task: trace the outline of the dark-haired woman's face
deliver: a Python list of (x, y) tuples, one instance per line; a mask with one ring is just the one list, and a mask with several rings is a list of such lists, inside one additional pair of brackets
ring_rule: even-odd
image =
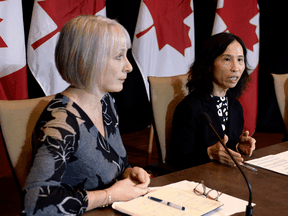
[(237, 84), (242, 75), (245, 68), (243, 49), (240, 43), (236, 41), (233, 41), (227, 48), (222, 55), (219, 56), (215, 59), (213, 67), (213, 90), (212, 94), (215, 96), (219, 96), (221, 97), (225, 96), (228, 89), (230, 88), (234, 88)]

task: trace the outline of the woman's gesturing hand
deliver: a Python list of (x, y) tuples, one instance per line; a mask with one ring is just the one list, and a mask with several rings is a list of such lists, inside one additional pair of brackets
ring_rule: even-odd
[[(222, 145), (219, 140), (219, 142), (218, 142), (212, 146), (208, 147), (207, 150), (208, 156), (212, 159), (218, 160), (221, 163), (226, 164), (232, 166), (236, 166), (236, 165), (229, 155), (226, 151), (226, 150)], [(234, 158), (239, 164), (242, 164), (243, 160), (240, 153), (234, 151), (230, 149), (228, 149), (231, 154)], [(228, 141), (228, 137), (229, 136), (225, 135), (223, 140), (222, 141), (225, 145)]]
[(256, 140), (250, 136), (249, 135), (249, 131), (246, 131), (244, 132), (240, 135), (239, 140), (238, 149), (245, 154), (250, 157), (255, 149), (256, 147)]

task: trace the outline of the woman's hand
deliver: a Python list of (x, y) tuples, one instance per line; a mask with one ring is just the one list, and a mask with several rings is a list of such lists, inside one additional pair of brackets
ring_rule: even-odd
[[(145, 194), (148, 192), (148, 186), (150, 182), (150, 178), (147, 172), (143, 169), (138, 167), (128, 168), (124, 171), (123, 176), (124, 179), (118, 181), (110, 187), (104, 190), (88, 191), (88, 205), (87, 210), (91, 210), (91, 209), (105, 205), (110, 204), (117, 201), (127, 201), (135, 198)], [(111, 196), (111, 200), (107, 197)]]
[(145, 194), (148, 192), (148, 187), (144, 188), (142, 187), (138, 187), (138, 185), (133, 181), (129, 178), (125, 178), (125, 179), (117, 181), (115, 184), (110, 187), (111, 188), (106, 189), (109, 196), (110, 195), (112, 200), (112, 202), (119, 201), (127, 201), (135, 198)]
[(143, 168), (137, 167), (136, 166), (132, 168), (128, 168), (124, 171), (123, 176), (123, 178), (128, 178), (136, 184), (136, 187), (143, 188), (147, 188), (150, 183), (150, 176)]
[[(236, 166), (236, 165), (220, 142), (220, 141), (215, 144), (214, 145), (207, 148), (207, 152), (210, 159), (214, 159), (217, 160), (221, 163), (226, 164), (232, 166)], [(230, 149), (228, 149), (231, 154), (234, 158), (239, 164), (242, 164), (243, 160), (240, 153), (238, 153)], [(225, 144), (225, 146), (228, 141), (228, 137), (229, 136), (225, 135), (223, 140), (221, 141)]]
[(246, 131), (244, 132), (240, 135), (239, 140), (238, 149), (245, 154), (250, 157), (255, 149), (256, 147), (256, 140), (250, 136), (249, 135), (249, 131)]

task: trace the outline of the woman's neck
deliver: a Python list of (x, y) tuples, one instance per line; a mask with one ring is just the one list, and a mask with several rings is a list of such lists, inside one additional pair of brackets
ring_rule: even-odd
[(104, 95), (100, 94), (96, 94), (90, 93), (83, 89), (76, 88), (72, 86), (69, 86), (67, 89), (62, 92), (62, 94), (66, 96), (76, 103), (78, 105), (84, 110), (88, 107), (93, 110), (97, 108), (101, 104), (101, 100)]
[(105, 129), (103, 121), (102, 112), (102, 108), (101, 99), (103, 98), (104, 94), (93, 94), (86, 91), (87, 90), (76, 88), (71, 86), (62, 92), (62, 94), (68, 97), (80, 107), (86, 113), (97, 129), (102, 135), (105, 139)]
[(213, 90), (211, 94), (214, 96), (222, 97), (226, 96), (226, 94), (228, 89), (224, 89), (220, 87), (217, 85), (213, 85)]

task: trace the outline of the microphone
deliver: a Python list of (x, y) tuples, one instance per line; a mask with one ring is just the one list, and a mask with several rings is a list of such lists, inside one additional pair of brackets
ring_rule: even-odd
[(240, 165), (239, 164), (231, 154), (226, 146), (222, 141), (222, 140), (219, 135), (214, 128), (211, 123), (212, 122), (210, 117), (206, 112), (202, 112), (200, 115), (200, 117), (203, 121), (206, 124), (210, 126), (210, 127), (218, 138), (220, 142), (225, 149), (226, 151), (234, 162), (240, 171), (244, 178), (247, 184), (249, 191), (249, 202), (246, 208), (246, 216), (252, 216), (253, 211), (252, 202), (252, 189), (250, 184), (246, 176), (240, 167)]

